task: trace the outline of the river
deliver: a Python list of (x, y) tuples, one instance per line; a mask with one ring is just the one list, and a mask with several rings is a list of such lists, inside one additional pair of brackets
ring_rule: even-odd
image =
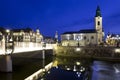
[(98, 61), (85, 58), (73, 58), (57, 57), (47, 57), (45, 60), (32, 58), (13, 58), (13, 71), (12, 73), (8, 73), (0, 72), (0, 80), (23, 80), (35, 72), (42, 68), (44, 68), (44, 66), (52, 62), (53, 62), (53, 66), (49, 71), (43, 72), (46, 74), (42, 76), (37, 80), (119, 80), (120, 78), (120, 63), (118, 62), (114, 62)]
[[(55, 64), (54, 67), (53, 67), (48, 71), (47, 71), (45, 75), (38, 80), (120, 80), (120, 63), (118, 62), (113, 62), (99, 61), (87, 59), (66, 58), (55, 58), (54, 61)], [(57, 66), (56, 64), (57, 62)]]

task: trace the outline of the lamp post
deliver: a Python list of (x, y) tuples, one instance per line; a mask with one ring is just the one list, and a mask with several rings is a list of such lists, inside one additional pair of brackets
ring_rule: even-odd
[(11, 55), (13, 53), (14, 47), (13, 35), (12, 34), (10, 31), (11, 30), (6, 30), (5, 41), (5, 55)]
[(45, 51), (46, 43), (43, 43), (42, 48), (43, 48), (42, 51), (42, 59), (45, 59)]
[(5, 38), (3, 35), (3, 47), (5, 44), (4, 50), (4, 54), (5, 54), (2, 58), (0, 65), (1, 65), (0, 70), (4, 72), (12, 72), (12, 63), (11, 54), (13, 53), (14, 47), (13, 37), (11, 33), (10, 34), (10, 30), (6, 30)]
[(117, 47), (119, 47), (119, 35), (115, 36), (117, 37)]
[(77, 45), (79, 48), (80, 45), (79, 40), (80, 42), (81, 38), (82, 37), (78, 36), (77, 41), (78, 41)]
[(67, 46), (70, 46), (69, 43), (70, 38), (68, 34), (67, 36)]

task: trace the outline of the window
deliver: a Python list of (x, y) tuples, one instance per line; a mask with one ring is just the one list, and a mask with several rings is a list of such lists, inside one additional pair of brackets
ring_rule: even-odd
[(91, 39), (94, 39), (94, 36), (91, 36)]
[(100, 25), (100, 21), (98, 21), (98, 25)]
[(86, 36), (84, 36), (84, 40), (86, 40)]

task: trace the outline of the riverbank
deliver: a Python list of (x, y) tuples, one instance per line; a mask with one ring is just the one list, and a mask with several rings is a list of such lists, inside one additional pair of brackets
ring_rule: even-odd
[(119, 61), (120, 63), (120, 51), (119, 53), (120, 49), (120, 48), (112, 47), (103, 47), (99, 46), (95, 47), (68, 47), (58, 46), (56, 50), (54, 51), (56, 54), (56, 56), (66, 57), (70, 57), (85, 58), (90, 58), (94, 60), (98, 60), (111, 61), (115, 61), (113, 62), (117, 61), (115, 62)]

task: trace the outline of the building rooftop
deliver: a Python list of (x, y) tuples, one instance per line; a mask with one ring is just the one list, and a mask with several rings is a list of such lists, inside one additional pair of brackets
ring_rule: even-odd
[(14, 29), (11, 31), (16, 32), (21, 32), (19, 31), (29, 32), (33, 30), (30, 28), (26, 28), (24, 29)]
[(94, 33), (98, 32), (94, 29), (82, 29), (84, 30), (76, 31), (66, 32), (62, 34), (67, 34), (80, 33)]
[(83, 29), (85, 30), (80, 30), (79, 33), (94, 33), (98, 32), (94, 29)]

